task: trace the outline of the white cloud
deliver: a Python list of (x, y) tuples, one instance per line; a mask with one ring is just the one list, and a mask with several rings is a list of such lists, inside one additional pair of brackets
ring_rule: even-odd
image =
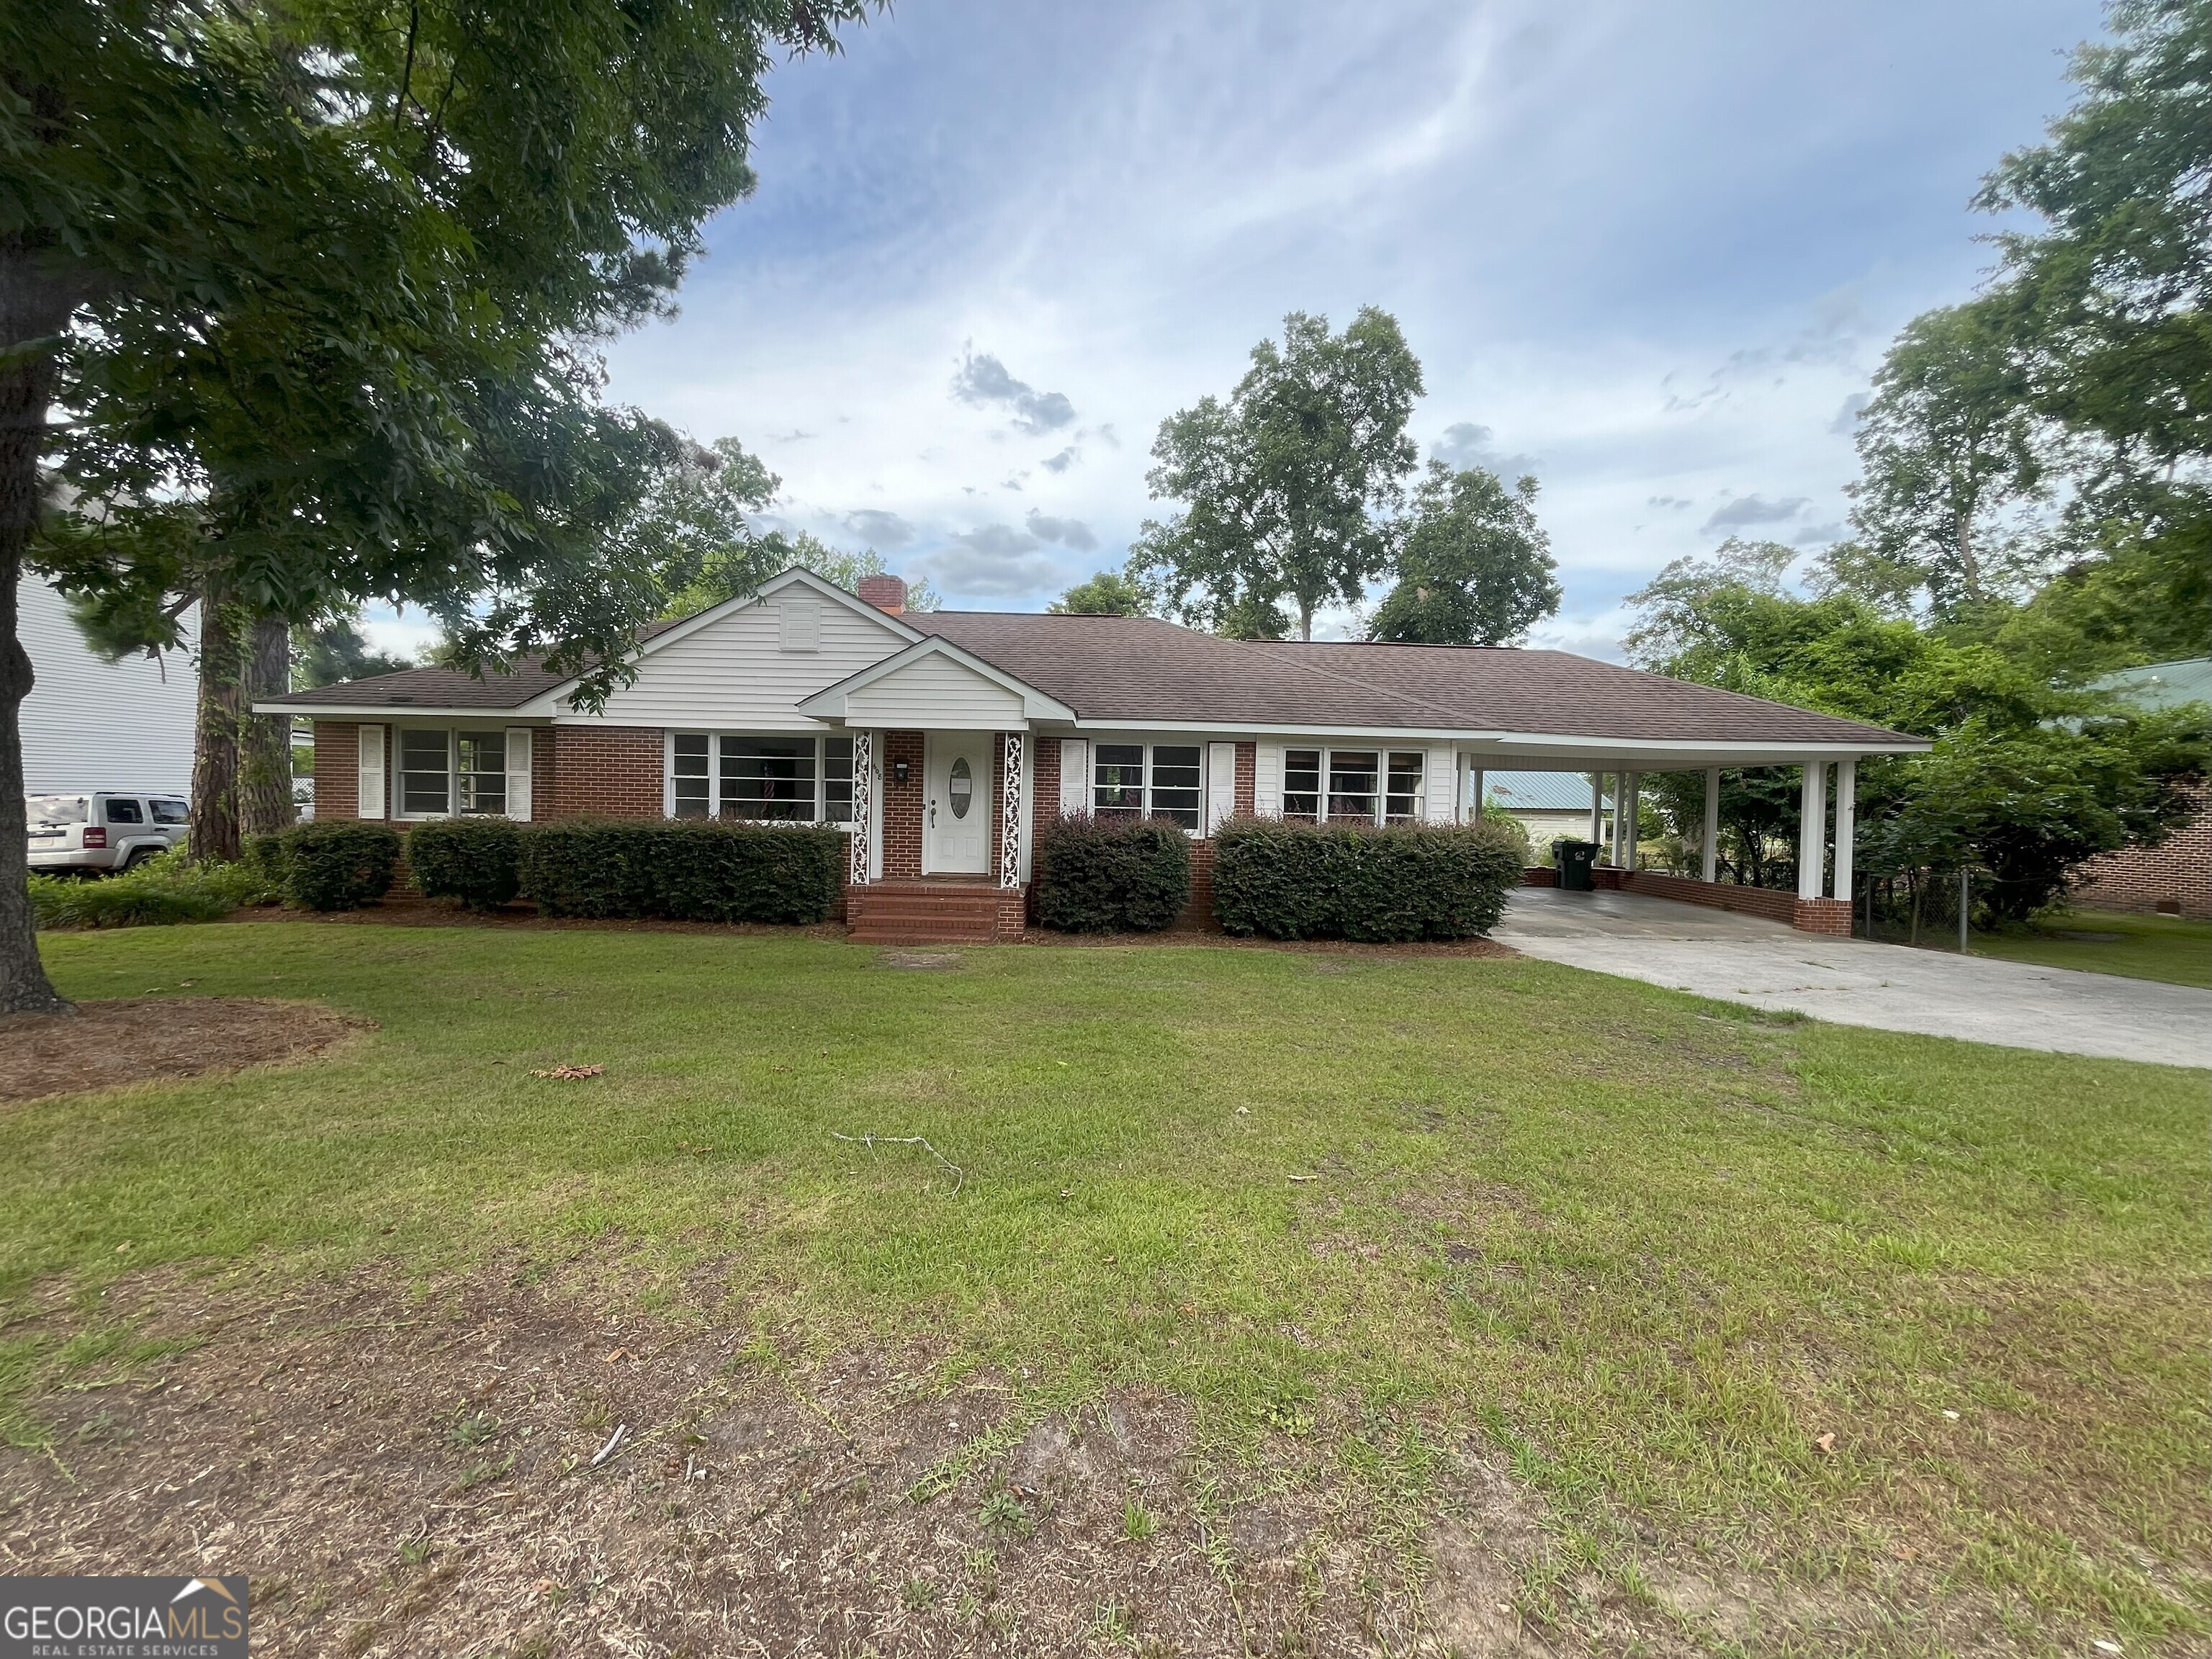
[(896, 519), (951, 599), (1042, 604), (1073, 544), (977, 546), (982, 504), (1082, 525), (1109, 558), (1165, 506), (1147, 499), (1148, 448), (1164, 417), (1237, 383), (1252, 344), (1295, 307), (1345, 320), (1364, 302), (1391, 309), (1424, 364), (1427, 387), (1413, 428), (1437, 453), (1532, 456), (1569, 601), (1553, 637), (1604, 643), (1621, 594), (1731, 526), (1675, 503), (1798, 505), (1772, 525), (1803, 536), (1841, 520), (1856, 457), (1836, 416), (1905, 318), (1969, 293), (1987, 256), (1962, 205), (1980, 173), (2064, 103), (2059, 49), (2098, 28), (2097, 0), (1963, 0), (1953, 9), (1650, 8), (1613, 0), (1565, 9), (1532, 1), (1383, 0), (1352, 11), (1307, 0), (1232, 0), (1200, 9), (1151, 0), (1106, 9), (977, 3), (883, 14), (849, 35), (847, 52), (777, 70), (756, 157), (762, 189), (714, 224), (674, 325), (650, 326), (616, 344), (611, 391), (704, 436), (769, 441), (791, 520), (858, 536), (862, 510)]

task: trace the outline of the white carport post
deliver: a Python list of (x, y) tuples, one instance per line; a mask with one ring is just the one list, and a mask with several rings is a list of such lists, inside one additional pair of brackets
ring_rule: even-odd
[(1801, 820), (1798, 854), (1798, 898), (1819, 899), (1824, 884), (1826, 821), (1826, 762), (1807, 762), (1802, 769), (1801, 796)]
[(1853, 847), (1855, 834), (1856, 757), (1846, 757), (1837, 762), (1832, 897), (1848, 902), (1853, 898)]
[(1471, 763), (1470, 769), (1471, 782), (1470, 796), (1466, 814), (1467, 822), (1480, 822), (1484, 815), (1486, 781), (1486, 769), (1479, 763)]
[(1600, 770), (1591, 774), (1592, 789), (1589, 842), (1602, 846), (1605, 774)]
[(1721, 769), (1711, 768), (1706, 770), (1703, 836), (1701, 849), (1703, 880), (1708, 884), (1716, 883), (1717, 877), (1717, 838), (1719, 815)]

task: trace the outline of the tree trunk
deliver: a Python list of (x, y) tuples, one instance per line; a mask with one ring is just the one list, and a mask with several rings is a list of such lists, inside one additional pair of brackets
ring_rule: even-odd
[(227, 583), (212, 574), (203, 580), (199, 599), (201, 616), (198, 707), (191, 807), (191, 855), (195, 862), (232, 861), (239, 856), (238, 780), (244, 662), (242, 647)]
[(1300, 637), (1303, 642), (1312, 642), (1311, 628), (1313, 608), (1302, 596), (1299, 600)]
[(272, 834), (289, 827), (295, 820), (292, 798), (290, 718), (287, 716), (263, 716), (251, 713), (251, 702), (284, 697), (290, 689), (289, 625), (282, 616), (264, 615), (256, 617), (252, 629), (247, 702), (240, 746), (239, 814), (241, 836)]
[[(27, 890), (27, 811), (20, 714), (34, 679), (32, 664), (18, 637), (19, 583), (39, 501), (40, 441), (56, 374), (51, 354), (36, 349), (0, 361), (0, 1015), (20, 1012), (67, 1013), (73, 1006), (55, 992), (41, 964)], [(0, 237), (0, 349), (17, 348), (60, 331), (73, 305), (42, 277), (20, 237)]]

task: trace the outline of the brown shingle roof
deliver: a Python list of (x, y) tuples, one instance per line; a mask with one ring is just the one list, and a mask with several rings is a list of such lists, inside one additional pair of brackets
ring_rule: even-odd
[[(1647, 741), (1887, 744), (1911, 740), (1881, 728), (1554, 651), (1510, 648), (1228, 641), (1153, 618), (947, 611), (908, 612), (902, 620), (919, 631), (941, 637), (1073, 708), (1080, 719), (1172, 726), (1186, 723), (1260, 727), (1453, 730)], [(479, 678), (457, 670), (428, 666), (290, 695), (288, 705), (497, 711), (517, 708), (569, 680), (529, 661), (511, 673)], [(646, 640), (676, 624), (659, 621), (640, 631)]]
[(1269, 726), (1450, 729), (1664, 742), (1676, 740), (1890, 744), (1911, 739), (1872, 726), (1554, 651), (1516, 648), (1228, 641), (1152, 618), (967, 612), (909, 613), (906, 620), (917, 629), (939, 635), (1075, 708), (1080, 718), (1170, 725), (1187, 720)]
[[(525, 659), (511, 672), (479, 678), (460, 670), (434, 666), (421, 667), (291, 693), (280, 700), (286, 705), (347, 707), (420, 707), (426, 709), (499, 710), (516, 708), (574, 678), (574, 674), (550, 672), (540, 659)], [(676, 625), (675, 619), (649, 623), (638, 631), (641, 643)]]

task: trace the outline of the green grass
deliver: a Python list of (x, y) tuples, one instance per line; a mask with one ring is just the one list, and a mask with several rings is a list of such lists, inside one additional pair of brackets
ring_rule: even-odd
[[(251, 924), (45, 939), (59, 984), (81, 999), (194, 983), (191, 994), (316, 998), (381, 1028), (309, 1064), (0, 1108), (0, 1301), (19, 1311), (57, 1274), (87, 1295), (122, 1272), (188, 1261), (331, 1270), (378, 1258), (425, 1273), (488, 1260), (618, 1259), (629, 1294), (667, 1305), (711, 1262), (767, 1344), (821, 1354), (869, 1336), (930, 1342), (949, 1378), (982, 1364), (1030, 1379), (1008, 1421), (1130, 1382), (1185, 1394), (1215, 1455), (1258, 1461), (1285, 1443), (1413, 1511), (1436, 1502), (1433, 1447), (1478, 1432), (1548, 1504), (1553, 1556), (1526, 1595), (1593, 1572), (1632, 1593), (1662, 1553), (1854, 1596), (1903, 1553), (2036, 1630), (2185, 1644), (2208, 1628), (2199, 1564), (2207, 1550), (2208, 1103), (2204, 1073), (1793, 1022), (1537, 962), (1166, 947), (969, 950), (954, 972), (886, 969), (872, 951), (810, 937)], [(0, 1388), (30, 1386), (33, 1356), (0, 1338)], [(531, 1078), (558, 1061), (606, 1066), (584, 1084)], [(958, 1177), (920, 1148), (839, 1137), (925, 1136)]]
[[(2019, 930), (1974, 936), (1973, 953), (2035, 963), (2212, 988), (2212, 922), (2153, 915), (2074, 910), (2053, 914)], [(2066, 933), (2117, 934), (2112, 939), (2067, 938)]]

